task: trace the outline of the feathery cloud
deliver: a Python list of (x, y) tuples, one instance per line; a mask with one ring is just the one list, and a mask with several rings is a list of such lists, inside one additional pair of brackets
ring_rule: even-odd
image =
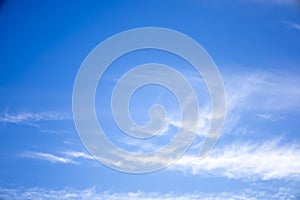
[(16, 114), (11, 114), (5, 111), (2, 117), (0, 117), (0, 123), (5, 123), (24, 124), (33, 123), (39, 121), (54, 121), (71, 119), (71, 117), (65, 113), (52, 111), (50, 112), (42, 112), (38, 113), (28, 112), (24, 112)]
[(300, 163), (296, 161), (300, 159), (300, 148), (296, 145), (280, 145), (278, 140), (274, 140), (272, 141), (259, 144), (247, 142), (249, 143), (236, 143), (215, 150), (213, 154), (201, 160), (197, 156), (191, 155), (186, 155), (181, 158), (172, 166), (168, 169), (175, 170), (181, 170), (186, 173), (197, 174), (203, 175), (208, 173), (217, 176), (221, 176), (238, 179), (260, 179), (264, 180), (279, 179), (300, 179)]
[(90, 155), (83, 152), (75, 151), (68, 151), (62, 152), (58, 155), (52, 154), (51, 153), (37, 152), (28, 151), (21, 154), (19, 155), (22, 157), (26, 158), (30, 158), (39, 160), (43, 160), (48, 161), (52, 163), (56, 163), (73, 164), (79, 164), (79, 160), (77, 159), (86, 159), (93, 160), (94, 158)]
[(22, 157), (32, 158), (35, 159), (48, 161), (52, 163), (71, 163), (75, 164), (78, 163), (69, 158), (63, 157), (62, 157), (48, 153), (38, 152), (24, 152), (26, 153), (22, 153), (21, 156)]
[(284, 24), (288, 27), (293, 29), (300, 30), (300, 24), (292, 22), (287, 21), (283, 21)]

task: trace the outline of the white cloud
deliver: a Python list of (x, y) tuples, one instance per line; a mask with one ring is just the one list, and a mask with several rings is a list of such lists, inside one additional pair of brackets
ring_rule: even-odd
[[(236, 70), (234, 74), (230, 73), (226, 73), (223, 75), (226, 91), (226, 110), (227, 114), (224, 129), (226, 133), (230, 133), (236, 127), (242, 125), (239, 124), (241, 117), (248, 117), (244, 115), (245, 111), (249, 114), (254, 114), (263, 119), (267, 119), (275, 121), (283, 117), (289, 112), (296, 112), (300, 111), (299, 97), (300, 95), (300, 78), (295, 74), (276, 71), (278, 72), (248, 71), (240, 71)], [(282, 113), (286, 114), (283, 116)]]
[(93, 160), (94, 158), (90, 155), (83, 152), (75, 151), (64, 151), (66, 152), (62, 152), (58, 155), (55, 155), (50, 153), (38, 152), (25, 152), (19, 155), (22, 157), (35, 159), (48, 161), (52, 163), (77, 164), (79, 164), (78, 159), (82, 158), (85, 159)]
[(186, 173), (198, 174), (202, 175), (209, 174), (231, 178), (240, 179), (260, 179), (264, 180), (277, 179), (300, 179), (300, 162), (296, 162), (300, 157), (300, 150), (299, 146), (293, 145), (280, 145), (277, 139), (272, 141), (260, 144), (250, 143), (237, 143), (214, 150), (213, 154), (201, 160), (196, 156), (190, 155), (186, 155), (181, 158), (172, 166), (168, 169), (175, 170), (181, 170)]
[[(300, 163), (296, 162), (300, 157), (300, 147), (294, 144), (281, 145), (279, 140), (272, 140), (272, 141), (259, 144), (247, 142), (248, 143), (236, 143), (217, 149), (210, 155), (200, 160), (197, 155), (185, 155), (166, 169), (173, 171), (181, 171), (185, 173), (189, 173), (195, 175), (205, 176), (210, 175), (237, 179), (252, 180), (250, 179), (265, 180), (272, 180), (291, 179), (298, 180), (300, 177)], [(56, 155), (48, 153), (36, 152), (26, 152), (20, 155), (24, 157), (48, 161), (52, 163), (64, 163), (79, 164), (82, 159), (95, 160), (92, 156), (83, 152), (75, 151), (66, 151)], [(150, 161), (146, 159), (140, 160), (141, 164), (149, 162), (155, 162), (159, 163), (163, 161), (161, 157), (156, 159), (154, 158)]]
[(76, 162), (73, 160), (69, 158), (62, 157), (48, 153), (38, 152), (24, 152), (26, 153), (22, 153), (21, 156), (24, 157), (36, 159), (48, 161), (52, 163), (71, 163), (75, 164)]
[(292, 24), (291, 24), (294, 29), (300, 30), (300, 24), (294, 23)]
[(259, 113), (261, 114), (257, 114), (257, 116), (263, 119), (267, 120), (272, 118), (272, 115), (270, 114), (265, 114)]
[(298, 99), (300, 95), (300, 87), (299, 89), (300, 81), (298, 74), (291, 74), (284, 72), (252, 72), (246, 71), (248, 72), (237, 72), (233, 75), (224, 75), (224, 81), (226, 86), (227, 100), (227, 111), (239, 109), (254, 109), (255, 111), (260, 110), (278, 111), (281, 110), (300, 109), (300, 106), (298, 102)]
[(65, 151), (67, 152), (63, 152), (63, 154), (69, 157), (74, 158), (82, 158), (89, 159), (93, 160), (94, 158), (90, 155), (83, 152), (75, 151)]
[(194, 200), (198, 199), (207, 200), (244, 200), (267, 199), (279, 199), (283, 199), (287, 200), (296, 198), (289, 189), (284, 188), (280, 188), (275, 191), (256, 191), (248, 189), (240, 192), (233, 193), (229, 192), (213, 193), (204, 193), (198, 192), (181, 194), (165, 193), (159, 193), (151, 192), (153, 193), (139, 192), (115, 193), (107, 191), (102, 192), (98, 192), (95, 187), (86, 189), (80, 190), (73, 188), (66, 188), (59, 190), (54, 190), (42, 188), (20, 188), (16, 189), (4, 188), (0, 188), (0, 199), (8, 199), (21, 200), (25, 199), (29, 200), (34, 199), (41, 199), (46, 200), (50, 199), (71, 200), (103, 200), (101, 199), (110, 200), (176, 200), (187, 200), (185, 199)]
[(53, 111), (49, 111), (51, 112), (42, 112), (38, 113), (28, 112), (24, 112), (16, 114), (11, 114), (5, 111), (2, 117), (0, 117), (0, 123), (5, 123), (24, 124), (30, 124), (39, 121), (51, 121), (64, 120), (71, 119), (71, 117), (65, 113)]
[(162, 147), (161, 146), (161, 145), (153, 143), (155, 142), (150, 142), (146, 140), (141, 140), (129, 138), (122, 138), (118, 140), (123, 145), (126, 147), (128, 147), (132, 148), (132, 147), (136, 149), (135, 152), (138, 153), (151, 152), (156, 150)]
[[(247, 124), (240, 124), (242, 116), (244, 118), (250, 116), (251, 114), (265, 120), (276, 121), (285, 117), (288, 112), (300, 112), (300, 106), (299, 102), (300, 92), (300, 79), (298, 74), (296, 73), (281, 71), (269, 71), (247, 70), (237, 67), (230, 67), (228, 72), (225, 68), (222, 75), (225, 86), (226, 96), (226, 117), (224, 127), (225, 133), (231, 133), (234, 128), (244, 126), (243, 129), (247, 129)], [(201, 107), (200, 109), (199, 130), (198, 135), (205, 136), (210, 124), (211, 116), (212, 118), (211, 112), (210, 99), (205, 99), (205, 101), (200, 102)], [(189, 131), (189, 126), (185, 127), (181, 125), (178, 117), (168, 116), (167, 123), (178, 128), (185, 128)], [(193, 80), (193, 86), (198, 87), (200, 79), (196, 75), (188, 78)], [(232, 73), (232, 68), (235, 68), (234, 73)], [(249, 115), (247, 116), (244, 114), (246, 111)], [(198, 89), (197, 91), (202, 91)]]
[[(235, 126), (239, 123), (241, 117), (245, 117), (244, 112), (249, 112), (263, 119), (268, 120), (275, 121), (284, 117), (281, 113), (286, 113), (290, 111), (295, 112), (300, 111), (299, 96), (300, 98), (300, 80), (298, 74), (281, 71), (263, 71), (247, 70), (245, 71), (237, 68), (233, 74), (232, 71), (222, 74), (226, 91), (226, 119), (224, 129), (226, 133), (230, 133)], [(210, 124), (211, 117), (211, 109), (209, 101), (201, 102), (199, 125), (199, 130), (198, 135), (205, 136)], [(173, 116), (168, 113), (167, 124), (165, 132), (169, 131), (169, 126), (174, 126), (178, 128), (183, 128), (189, 130), (190, 128), (181, 124), (179, 118)], [(199, 85), (199, 77), (190, 77), (194, 82), (193, 86)]]
[(300, 24), (292, 22), (287, 21), (283, 21), (284, 24), (289, 27), (293, 29), (300, 30)]
[[(197, 155), (185, 155), (174, 164), (167, 168), (169, 170), (183, 171), (185, 173), (204, 175), (210, 174), (216, 176), (221, 176), (238, 179), (260, 179), (264, 180), (277, 179), (300, 179), (300, 163), (296, 162), (300, 157), (300, 150), (299, 146), (286, 144), (281, 146), (279, 140), (272, 140), (272, 141), (259, 144), (255, 143), (236, 143), (217, 149), (209, 156), (201, 160)], [(77, 151), (65, 151), (57, 155), (39, 152), (26, 152), (20, 155), (23, 157), (45, 160), (54, 163), (65, 163), (78, 164), (80, 160), (79, 159), (95, 160), (92, 156), (83, 152)], [(162, 160), (158, 159), (156, 161), (152, 160), (150, 162), (159, 162)], [(143, 162), (142, 163), (147, 162), (146, 158)]]

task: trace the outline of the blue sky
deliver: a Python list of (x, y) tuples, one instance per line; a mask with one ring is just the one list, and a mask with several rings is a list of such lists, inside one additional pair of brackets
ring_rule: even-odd
[[(299, 199), (300, 167), (300, 140), (299, 131), (300, 103), (300, 73), (299, 69), (300, 57), (300, 5), (294, 0), (246, 0), (215, 1), (91, 1), (87, 3), (82, 1), (7, 1), (2, 2), (0, 17), (1, 36), (0, 83), (0, 199), (208, 199)], [(130, 150), (143, 152), (152, 151), (168, 142), (180, 127), (178, 120), (178, 103), (172, 94), (160, 87), (150, 86), (145, 87), (135, 93), (130, 103), (132, 118), (140, 125), (147, 123), (147, 109), (156, 102), (164, 105), (168, 114), (168, 126), (161, 137), (147, 141), (133, 140), (123, 135), (114, 122), (110, 108), (110, 97), (116, 81), (125, 72), (137, 65), (152, 62), (163, 63), (173, 67), (185, 75), (197, 92), (201, 114), (199, 132), (195, 141), (186, 154), (173, 165), (157, 172), (142, 174), (132, 174), (119, 172), (109, 168), (94, 159), (85, 149), (78, 136), (72, 117), (72, 93), (75, 77), (82, 62), (91, 50), (102, 41), (115, 34), (129, 29), (148, 26), (174, 29), (191, 37), (201, 44), (210, 55), (218, 67), (225, 85), (227, 114), (222, 135), (212, 153), (201, 161), (197, 156), (210, 120), (211, 109), (207, 90), (203, 81), (188, 64), (178, 57), (161, 51), (151, 50), (143, 50), (127, 54), (113, 63), (105, 73), (97, 89), (95, 105), (99, 122), (111, 134), (107, 135), (114, 143)]]

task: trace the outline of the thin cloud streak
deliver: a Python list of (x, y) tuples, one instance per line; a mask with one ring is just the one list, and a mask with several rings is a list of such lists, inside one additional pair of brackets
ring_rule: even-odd
[(79, 159), (83, 159), (94, 160), (94, 158), (90, 155), (83, 152), (75, 151), (64, 151), (66, 152), (62, 152), (58, 155), (53, 154), (49, 153), (39, 152), (25, 152), (19, 155), (21, 156), (21, 157), (47, 161), (53, 163), (73, 164), (80, 164)]
[(68, 151), (61, 153), (71, 158), (80, 158), (89, 159), (93, 160), (94, 158), (90, 155), (83, 152), (75, 151)]
[(178, 160), (174, 165), (169, 168), (171, 170), (180, 170), (187, 173), (203, 175), (208, 174), (237, 179), (258, 179), (262, 180), (283, 179), (300, 179), (300, 163), (296, 161), (300, 159), (300, 148), (296, 145), (280, 145), (278, 140), (274, 140), (260, 144), (252, 143), (236, 143), (224, 147), (220, 149), (216, 149), (212, 155), (201, 160), (195, 155), (187, 155)]
[(78, 163), (69, 158), (62, 157), (48, 153), (38, 152), (26, 152), (22, 154), (21, 153), (21, 157), (25, 157), (35, 159), (48, 161), (52, 163), (62, 163), (66, 164), (69, 163), (76, 164)]
[(231, 133), (234, 127), (240, 126), (239, 122), (244, 112), (252, 113), (262, 119), (274, 121), (279, 120), (283, 113), (300, 111), (300, 106), (299, 102), (300, 90), (296, 85), (300, 85), (300, 80), (297, 75), (278, 71), (278, 72), (250, 71), (238, 71), (234, 74), (225, 73), (223, 76), (226, 90), (226, 104), (227, 114), (224, 129), (224, 133)]
[(271, 110), (279, 111), (281, 110), (300, 109), (300, 106), (298, 102), (298, 99), (300, 95), (300, 89), (296, 86), (300, 84), (300, 80), (297, 75), (289, 74), (281, 72), (274, 73), (264, 72), (246, 72), (238, 73), (238, 72), (234, 75), (224, 76), (224, 81), (226, 86), (227, 100), (227, 111), (238, 109), (254, 109), (255, 111), (262, 110)]
[[(300, 96), (300, 88), (296, 86), (300, 85), (300, 78), (295, 74), (279, 71), (275, 72), (259, 71), (241, 71), (237, 70), (234, 74), (230, 73), (224, 73), (223, 76), (226, 92), (226, 120), (224, 126), (224, 133), (231, 133), (232, 129), (237, 126), (244, 112), (250, 112), (262, 119), (274, 121), (281, 119), (277, 116), (282, 116), (281, 113), (285, 113), (289, 111), (295, 112), (300, 110), (299, 98)], [(198, 135), (205, 136), (209, 126), (211, 118), (211, 110), (209, 102), (202, 102), (203, 106), (199, 109), (200, 113), (199, 128)], [(180, 128), (184, 128), (189, 130), (189, 127), (181, 124), (179, 119), (171, 115), (167, 119), (167, 126), (171, 125)], [(168, 128), (163, 131), (168, 131)]]
[(292, 22), (287, 21), (283, 21), (284, 24), (289, 27), (293, 29), (300, 30), (300, 24)]
[[(211, 155), (201, 160), (199, 159), (198, 155), (185, 155), (172, 165), (165, 170), (180, 171), (190, 174), (204, 176), (210, 175), (238, 179), (249, 180), (253, 179), (260, 180), (272, 180), (291, 179), (298, 180), (300, 177), (300, 163), (296, 162), (300, 157), (300, 147), (294, 144), (289, 144), (281, 145), (279, 140), (274, 140), (260, 144), (254, 143), (234, 143), (215, 150)], [(21, 157), (47, 161), (52, 163), (75, 164), (79, 164), (84, 160), (95, 160), (92, 156), (83, 152), (75, 151), (65, 151), (67, 152), (62, 152), (58, 155), (41, 152), (27, 152), (20, 154)], [(161, 158), (154, 159), (150, 162), (162, 162)], [(146, 163), (150, 161), (145, 158), (144, 160), (140, 160), (141, 163)]]
[(61, 112), (51, 111), (47, 112), (42, 112), (38, 113), (28, 112), (24, 112), (16, 114), (11, 114), (5, 111), (2, 117), (0, 117), (0, 123), (7, 124), (5, 123), (22, 124), (28, 124), (40, 121), (51, 121), (66, 120), (71, 119), (71, 117), (65, 113)]

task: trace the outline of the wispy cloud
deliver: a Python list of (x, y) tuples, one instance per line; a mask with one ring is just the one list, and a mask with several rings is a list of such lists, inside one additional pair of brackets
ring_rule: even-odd
[(259, 113), (261, 114), (257, 114), (257, 116), (263, 119), (267, 120), (272, 118), (272, 115), (270, 114), (265, 114)]
[(27, 200), (36, 199), (42, 199), (46, 200), (50, 199), (71, 200), (80, 200), (84, 199), (103, 200), (101, 199), (110, 200), (129, 200), (181, 200), (185, 199), (194, 200), (199, 199), (206, 200), (238, 200), (273, 199), (283, 199), (287, 200), (292, 199), (296, 199), (297, 197), (290, 189), (284, 188), (279, 188), (274, 191), (257, 191), (249, 189), (239, 192), (232, 193), (232, 192), (209, 193), (205, 193), (199, 192), (179, 194), (169, 193), (158, 193), (154, 192), (150, 193), (144, 192), (132, 192), (116, 193), (108, 191), (98, 192), (96, 187), (81, 190), (68, 187), (70, 188), (66, 188), (58, 190), (54, 190), (43, 188), (19, 188), (15, 189), (7, 188), (0, 188), (0, 199), (11, 199), (18, 200), (29, 199)]
[[(239, 123), (241, 117), (248, 117), (243, 114), (247, 112), (257, 116), (262, 119), (274, 121), (278, 120), (282, 113), (295, 112), (300, 111), (299, 96), (300, 98), (300, 88), (296, 86), (300, 85), (300, 80), (297, 74), (281, 71), (271, 71), (239, 70), (238, 68), (233, 75), (233, 73), (223, 73), (223, 77), (226, 91), (226, 120), (224, 129), (226, 133), (230, 133), (235, 126)], [(210, 124), (211, 117), (211, 109), (209, 99), (208, 102), (201, 102), (202, 107), (200, 109), (199, 130), (198, 135), (205, 136)], [(174, 126), (178, 128), (184, 128), (189, 130), (189, 127), (181, 124), (178, 117), (168, 116), (167, 121), (167, 126)], [(168, 128), (163, 131), (168, 131)]]
[[(205, 176), (209, 175), (247, 180), (255, 179), (260, 180), (276, 180), (287, 179), (300, 180), (300, 163), (296, 162), (300, 157), (300, 147), (294, 144), (281, 145), (279, 139), (259, 144), (247, 142), (241, 143), (237, 142), (215, 150), (211, 155), (200, 160), (198, 155), (185, 155), (167, 169), (173, 171), (181, 171), (185, 173), (189, 173), (195, 175)], [(95, 160), (91, 155), (78, 151), (67, 151), (57, 154), (53, 154), (41, 152), (26, 152), (21, 154), (22, 157), (48, 161), (52, 163), (79, 164), (84, 159), (91, 160)], [(162, 156), (157, 158), (152, 158), (151, 163), (156, 162), (162, 162)], [(139, 160), (141, 164), (149, 162), (146, 157), (145, 159)]]
[(300, 24), (294, 23), (292, 24), (291, 24), (294, 29), (300, 30)]
[[(243, 113), (251, 114), (261, 120), (274, 120), (281, 112), (286, 113), (290, 111), (300, 111), (299, 99), (300, 93), (300, 89), (295, 86), (300, 85), (300, 80), (296, 75), (279, 72), (260, 72), (262, 71), (246, 72), (244, 71), (233, 74), (224, 74), (224, 81), (226, 85), (227, 97), (227, 120), (225, 124), (225, 132), (229, 134), (232, 128), (244, 134), (252, 131), (251, 128), (246, 126), (247, 120), (240, 120), (240, 116), (247, 117)], [(292, 162), (300, 157), (300, 152), (299, 147), (274, 145), (274, 142), (260, 143), (237, 143), (220, 150), (214, 149), (215, 153), (201, 161), (198, 160), (198, 155), (182, 157), (172, 169), (187, 171), (196, 174), (203, 174), (212, 173), (217, 176), (246, 179), (256, 178), (261, 179), (280, 179), (300, 177), (300, 164)], [(143, 167), (147, 163), (165, 163), (168, 159), (159, 155), (156, 157), (139, 157), (133, 156), (124, 160), (116, 155), (117, 159), (108, 159), (107, 162), (118, 166), (125, 165), (126, 161), (131, 159), (136, 161), (138, 166), (127, 166), (133, 168)], [(154, 150), (161, 144), (161, 140), (157, 143), (133, 142), (123, 140), (127, 145), (139, 148), (137, 152), (143, 152), (143, 150)], [(171, 126), (188, 129), (188, 127), (179, 123), (177, 119), (168, 116), (167, 123)], [(209, 124), (209, 116), (208, 112), (202, 110), (206, 117), (204, 122), (203, 131)], [(195, 144), (194, 149), (199, 146), (199, 144)], [(207, 105), (205, 109), (210, 110)], [(253, 134), (260, 134), (260, 132), (256, 132)], [(115, 156), (112, 152), (110, 156)], [(169, 131), (168, 127), (165, 131)]]
[(246, 112), (257, 116), (264, 119), (275, 121), (280, 118), (278, 116), (285, 117), (280, 113), (289, 113), (290, 111), (295, 112), (300, 111), (300, 105), (298, 100), (300, 95), (300, 88), (296, 86), (300, 85), (300, 80), (297, 75), (280, 71), (275, 72), (259, 71), (240, 71), (236, 70), (235, 74), (226, 73), (223, 75), (226, 91), (226, 103), (227, 115), (224, 129), (226, 133), (230, 133), (234, 127), (240, 126), (239, 122), (241, 117), (248, 117), (243, 114)]
[(284, 72), (251, 72), (241, 72), (234, 75), (224, 76), (226, 86), (228, 110), (241, 109), (254, 109), (255, 111), (260, 110), (274, 110), (276, 111), (281, 110), (296, 109), (300, 109), (300, 104), (299, 106), (298, 100), (300, 93), (300, 88), (296, 86), (300, 85), (300, 80), (297, 75)]
[(9, 113), (6, 110), (2, 115), (2, 117), (0, 114), (0, 125), (12, 124), (19, 125), (23, 125), (36, 127), (40, 132), (55, 134), (68, 133), (69, 131), (61, 129), (57, 129), (52, 126), (49, 126), (49, 123), (56, 122), (64, 120), (70, 120), (72, 119), (71, 115), (65, 112), (54, 111), (36, 112), (38, 113), (33, 112), (29, 112)]
[(300, 30), (300, 24), (292, 22), (287, 21), (283, 21), (284, 24), (288, 27), (293, 29)]
[(40, 160), (44, 160), (53, 163), (75, 164), (79, 164), (79, 160), (80, 158), (93, 160), (94, 158), (90, 155), (83, 152), (75, 151), (68, 151), (62, 152), (57, 155), (49, 153), (39, 152), (34, 152), (28, 151), (30, 152), (25, 152), (19, 155), (22, 157), (26, 158), (30, 158)]
[(52, 163), (72, 163), (74, 164), (78, 163), (69, 158), (59, 156), (48, 153), (38, 152), (24, 152), (26, 153), (22, 153), (21, 156), (22, 157), (32, 158), (35, 159), (48, 161)]
[(67, 152), (62, 152), (62, 154), (71, 158), (76, 158), (74, 159), (79, 158), (89, 159), (93, 160), (94, 158), (90, 155), (84, 152), (76, 151), (65, 151)]
[(72, 118), (67, 114), (62, 112), (52, 111), (48, 111), (50, 112), (42, 112), (38, 113), (28, 112), (24, 112), (16, 114), (11, 114), (7, 112), (3, 112), (5, 113), (0, 117), (0, 123), (5, 123), (24, 124), (29, 124), (40, 121), (54, 121), (70, 119)]
[(220, 149), (216, 149), (212, 155), (201, 160), (197, 156), (189, 155), (184, 156), (175, 163), (174, 165), (169, 168), (172, 170), (181, 170), (186, 173), (205, 175), (205, 174), (209, 174), (231, 178), (241, 179), (260, 179), (264, 180), (277, 179), (300, 179), (300, 163), (296, 162), (300, 157), (300, 148), (296, 145), (280, 145), (278, 140), (274, 140), (272, 141), (259, 144), (255, 143), (235, 143)]

